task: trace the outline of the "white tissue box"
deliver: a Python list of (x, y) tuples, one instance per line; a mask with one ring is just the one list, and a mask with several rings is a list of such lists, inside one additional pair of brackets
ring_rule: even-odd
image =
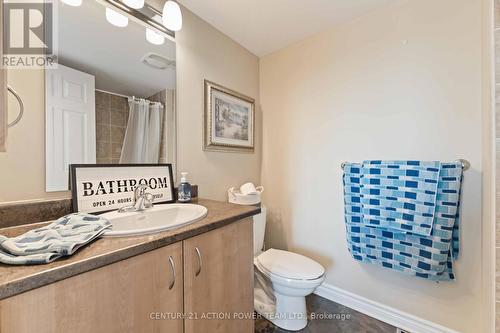
[(239, 189), (235, 189), (234, 187), (229, 189), (228, 190), (228, 200), (230, 203), (242, 205), (255, 205), (260, 203), (261, 201), (261, 194), (263, 190), (258, 192), (259, 193), (253, 194), (245, 195), (241, 193)]

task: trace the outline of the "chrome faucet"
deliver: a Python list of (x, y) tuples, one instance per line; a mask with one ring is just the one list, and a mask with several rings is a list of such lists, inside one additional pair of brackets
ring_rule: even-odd
[(147, 193), (148, 185), (138, 185), (134, 191), (134, 202), (132, 205), (123, 207), (118, 210), (119, 213), (130, 212), (144, 211), (145, 210), (153, 207), (154, 196), (150, 193)]

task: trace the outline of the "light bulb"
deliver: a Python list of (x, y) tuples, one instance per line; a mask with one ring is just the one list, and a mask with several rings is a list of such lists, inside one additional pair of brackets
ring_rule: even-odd
[(164, 26), (168, 29), (172, 31), (178, 31), (182, 29), (182, 16), (181, 11), (179, 5), (174, 1), (170, 0), (165, 3), (163, 10), (163, 13), (162, 17)]
[(165, 39), (162, 35), (151, 29), (147, 28), (146, 29), (146, 37), (147, 41), (155, 45), (160, 45), (164, 44)]
[(144, 7), (145, 0), (123, 0), (123, 3), (129, 7), (136, 9), (140, 9)]
[(125, 16), (109, 8), (106, 8), (106, 18), (108, 22), (118, 27), (126, 27), (128, 24), (128, 18)]
[(82, 4), (82, 0), (62, 0), (62, 2), (68, 5), (73, 6), (75, 7), (83, 5)]

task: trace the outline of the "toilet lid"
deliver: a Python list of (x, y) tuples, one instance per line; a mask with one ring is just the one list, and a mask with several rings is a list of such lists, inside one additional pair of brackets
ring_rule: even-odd
[(298, 254), (286, 251), (274, 249), (269, 249), (257, 257), (257, 260), (260, 265), (270, 273), (289, 279), (310, 280), (316, 279), (320, 277), (324, 274), (324, 269), (320, 264), (309, 258)]

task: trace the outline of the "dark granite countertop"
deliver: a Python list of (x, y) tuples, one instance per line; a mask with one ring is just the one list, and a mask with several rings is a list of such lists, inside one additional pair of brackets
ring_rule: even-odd
[[(257, 214), (260, 212), (260, 208), (253, 206), (243, 206), (203, 199), (197, 199), (192, 202), (207, 207), (208, 215), (202, 220), (186, 226), (150, 235), (116, 238), (101, 238), (82, 248), (72, 256), (57, 260), (49, 264), (28, 266), (13, 266), (0, 264), (0, 300), (82, 273), (174, 243), (178, 242)], [(47, 223), (37, 223), (20, 226), (0, 229), (0, 234), (9, 237), (14, 237), (36, 227), (39, 227)]]

